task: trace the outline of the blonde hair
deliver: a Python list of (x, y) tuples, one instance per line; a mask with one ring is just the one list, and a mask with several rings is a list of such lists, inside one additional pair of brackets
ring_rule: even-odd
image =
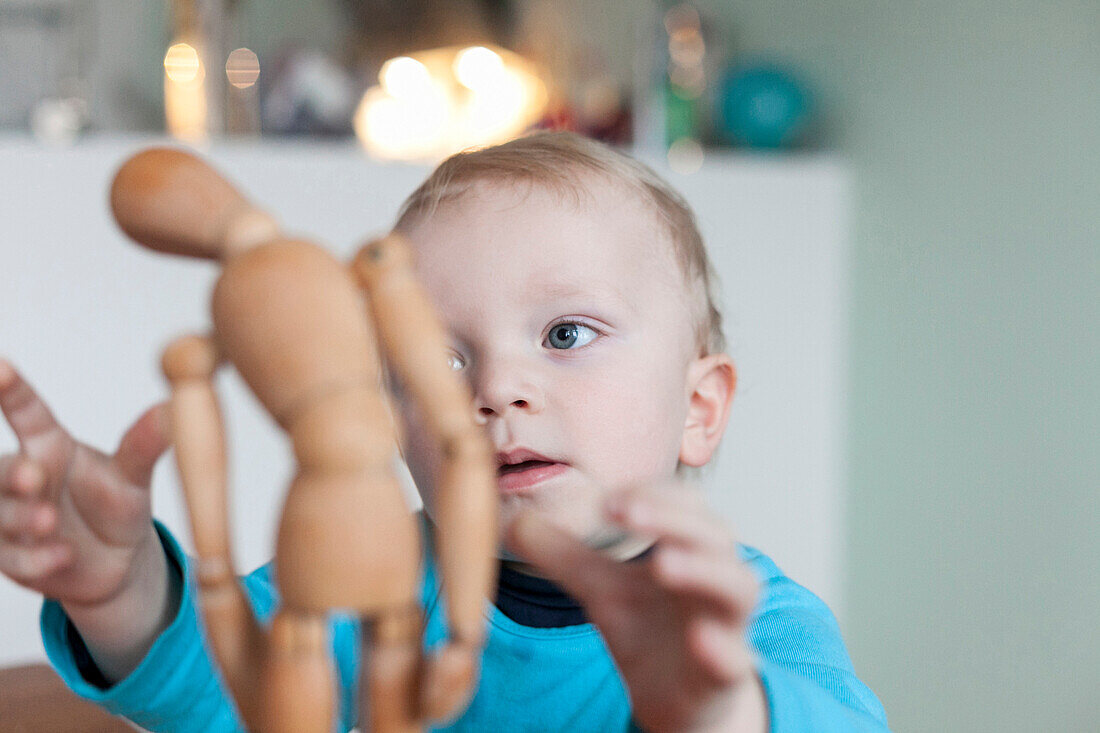
[(580, 202), (589, 192), (578, 173), (595, 174), (636, 194), (647, 209), (652, 206), (664, 227), (684, 276), (696, 313), (696, 341), (701, 354), (725, 351), (721, 314), (716, 303), (717, 277), (708, 256), (693, 213), (686, 201), (650, 168), (628, 156), (594, 140), (570, 132), (540, 132), (496, 146), (457, 153), (443, 161), (432, 173), (403, 203), (394, 226), (395, 231), (407, 231), (417, 222), (428, 217), (444, 202), (460, 198), (479, 183), (506, 181), (539, 185)]

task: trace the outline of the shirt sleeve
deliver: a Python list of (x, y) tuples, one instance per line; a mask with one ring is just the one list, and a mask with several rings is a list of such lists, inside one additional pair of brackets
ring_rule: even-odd
[[(46, 599), (40, 617), (41, 631), (49, 660), (67, 685), (78, 695), (151, 731), (172, 731), (180, 733), (217, 733), (243, 731), (243, 724), (207, 646), (200, 616), (196, 603), (197, 591), (190, 561), (167, 529), (157, 522), (157, 530), (169, 559), (180, 569), (183, 580), (180, 608), (174, 620), (158, 638), (135, 670), (129, 676), (110, 687), (81, 673), (82, 642), (59, 603)], [(354, 678), (357, 627), (345, 618), (335, 618), (331, 626), (337, 668), (341, 681), (340, 730), (346, 730), (353, 708), (351, 687), (345, 681)], [(257, 617), (264, 623), (269, 621), (279, 603), (269, 563), (241, 580)]]
[(885, 712), (877, 697), (856, 675), (832, 613), (819, 598), (784, 575), (771, 560), (755, 549), (742, 546), (741, 557), (755, 572), (761, 584), (761, 600), (750, 621), (747, 638), (757, 654), (758, 669), (767, 699), (772, 733), (882, 732), (888, 730)]

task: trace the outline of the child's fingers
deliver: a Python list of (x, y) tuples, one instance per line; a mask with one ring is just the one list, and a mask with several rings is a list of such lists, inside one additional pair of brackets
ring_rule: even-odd
[(0, 409), (11, 426), (24, 450), (38, 456), (38, 451), (48, 450), (51, 443), (67, 439), (68, 435), (56, 420), (45, 403), (33, 389), (7, 361), (0, 359)]
[(737, 683), (753, 671), (753, 660), (740, 631), (729, 627), (717, 620), (705, 617), (700, 617), (691, 623), (687, 630), (687, 643), (690, 651), (706, 672), (713, 676), (719, 685), (728, 685)]
[(690, 547), (699, 547), (733, 553), (735, 549), (732, 533), (720, 520), (710, 514), (696, 492), (685, 487), (683, 495), (673, 491), (631, 491), (615, 494), (609, 497), (606, 504), (608, 518), (631, 532), (654, 537), (659, 541)]
[(168, 424), (168, 403), (159, 403), (145, 411), (125, 433), (112, 460), (117, 468), (128, 481), (138, 486), (148, 487), (153, 470), (158, 459), (167, 449), (171, 442)]
[(758, 582), (750, 569), (732, 558), (690, 551), (679, 547), (666, 545), (658, 547), (651, 561), (652, 572), (657, 582), (665, 588), (680, 594), (689, 594), (720, 610), (728, 619), (739, 625), (752, 613), (758, 592)]
[(8, 496), (26, 499), (32, 499), (40, 496), (46, 485), (46, 475), (44, 469), (36, 462), (22, 454), (15, 454), (0, 457), (0, 497)]
[(0, 501), (0, 533), (6, 540), (19, 543), (36, 540), (49, 535), (55, 529), (57, 516), (56, 509), (50, 505), (42, 502), (2, 497)]
[(44, 544), (22, 545), (7, 543), (0, 543), (0, 571), (20, 584), (32, 586), (71, 563), (73, 558), (71, 546), (58, 542)]

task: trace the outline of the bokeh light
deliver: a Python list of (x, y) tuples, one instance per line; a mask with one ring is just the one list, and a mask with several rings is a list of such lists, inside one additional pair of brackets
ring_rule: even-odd
[(669, 166), (672, 170), (680, 174), (686, 175), (694, 173), (700, 169), (704, 160), (704, 151), (699, 142), (690, 138), (682, 138), (673, 142), (670, 146), (667, 153)]
[(476, 91), (486, 90), (501, 81), (505, 68), (504, 61), (500, 55), (483, 46), (464, 48), (456, 56), (453, 68), (455, 78), (463, 85), (469, 89)]
[(203, 142), (208, 136), (208, 109), (206, 97), (205, 72), (202, 60), (201, 47), (191, 43), (181, 41), (171, 45), (167, 51), (164, 60), (164, 99), (167, 130), (173, 137), (193, 143)]
[(251, 49), (241, 47), (234, 50), (228, 56), (225, 69), (229, 83), (236, 88), (243, 89), (253, 86), (258, 80), (260, 73), (260, 66), (258, 57)]
[(391, 59), (382, 66), (378, 85), (367, 90), (358, 106), (353, 122), (356, 133), (365, 148), (378, 157), (388, 159), (432, 161), (466, 148), (503, 142), (521, 133), (543, 115), (548, 99), (547, 89), (534, 66), (518, 55), (502, 49), (475, 46), (436, 49)]
[(203, 74), (202, 65), (197, 50), (188, 43), (176, 43), (169, 47), (164, 59), (164, 67), (168, 79), (178, 84), (189, 84), (201, 79)]
[(432, 77), (428, 69), (419, 61), (407, 56), (392, 58), (384, 63), (379, 75), (380, 81), (385, 92), (394, 98), (413, 98), (431, 93)]

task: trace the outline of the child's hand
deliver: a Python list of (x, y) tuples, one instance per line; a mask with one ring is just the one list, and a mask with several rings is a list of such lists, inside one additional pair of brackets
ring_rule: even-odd
[(45, 403), (8, 363), (0, 359), (0, 407), (19, 440), (20, 452), (0, 457), (0, 571), (22, 585), (62, 602), (73, 617), (114, 602), (122, 591), (139, 584), (136, 575), (163, 572), (151, 552), (164, 556), (152, 525), (149, 485), (154, 464), (168, 446), (163, 404), (150, 409), (126, 432), (114, 457), (75, 441), (56, 421)]
[(734, 541), (727, 527), (709, 515), (698, 492), (684, 487), (658, 492), (629, 491), (611, 496), (606, 505), (607, 518), (627, 531), (657, 539), (656, 549), (646, 558), (636, 562), (617, 562), (595, 551), (532, 512), (521, 515), (508, 531), (512, 549), (582, 602), (590, 619), (601, 631), (631, 694), (634, 720), (646, 731), (762, 731), (767, 729), (766, 703), (743, 632), (757, 596), (757, 582), (751, 571), (738, 560)]

